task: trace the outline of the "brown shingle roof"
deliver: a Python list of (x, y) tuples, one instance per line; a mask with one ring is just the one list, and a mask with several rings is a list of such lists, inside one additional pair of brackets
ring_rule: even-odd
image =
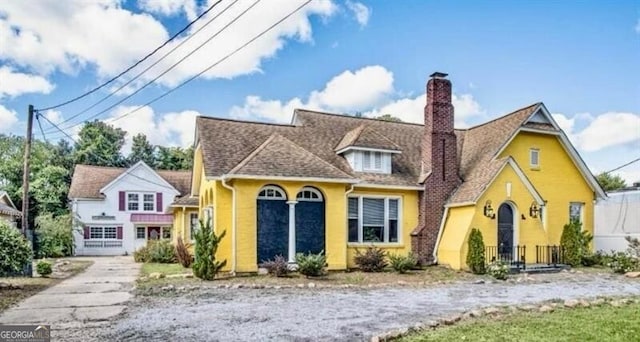
[(175, 199), (173, 203), (171, 204), (174, 206), (196, 206), (196, 208), (199, 204), (199, 200), (198, 197), (192, 196), (189, 194)]
[(360, 147), (380, 149), (400, 151), (400, 147), (391, 140), (368, 125), (363, 124), (345, 134), (343, 138), (335, 148), (335, 151), (339, 151), (349, 147)]
[[(208, 177), (218, 177), (229, 173), (263, 176), (323, 176), (323, 178), (351, 176), (363, 183), (393, 186), (418, 186), (421, 181), (421, 143), (424, 125), (393, 122), (297, 109), (292, 125), (271, 124), (204, 117), (197, 117), (197, 130), (203, 153), (205, 172)], [(496, 174), (506, 163), (508, 159), (495, 159), (499, 150), (541, 105), (537, 103), (486, 123), (464, 130), (455, 130), (458, 142), (458, 159), (463, 182), (450, 198), (449, 203), (458, 203), (476, 200)], [(336, 149), (370, 143), (372, 147), (399, 150), (403, 153), (392, 155), (392, 174), (353, 172), (344, 157), (336, 154)], [(550, 129), (543, 124), (526, 125), (533, 128)], [(305, 165), (301, 167), (300, 160), (308, 157)]]
[[(78, 164), (75, 167), (68, 198), (101, 198), (104, 196), (100, 192), (101, 189), (129, 169), (125, 168), (108, 167)], [(189, 194), (190, 190), (191, 175), (191, 171), (179, 171), (155, 170), (158, 174), (175, 188), (181, 195)], [(144, 182), (144, 180), (139, 181)]]

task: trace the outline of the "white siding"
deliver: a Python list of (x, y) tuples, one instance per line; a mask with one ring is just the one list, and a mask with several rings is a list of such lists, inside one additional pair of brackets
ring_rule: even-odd
[(629, 191), (609, 193), (607, 199), (599, 201), (595, 206), (595, 215), (594, 244), (595, 250), (601, 250), (607, 252), (612, 250), (619, 251), (626, 251), (628, 244), (624, 237), (629, 236), (640, 238), (640, 189), (633, 191)]

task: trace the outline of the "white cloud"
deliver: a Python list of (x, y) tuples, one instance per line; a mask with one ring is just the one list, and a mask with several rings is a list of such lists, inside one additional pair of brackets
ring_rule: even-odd
[(52, 122), (52, 123), (57, 124), (63, 121), (64, 118), (63, 117), (61, 112), (60, 111), (52, 110), (48, 110), (44, 112), (44, 114), (45, 118)]
[(576, 146), (578, 145), (578, 142), (574, 132), (576, 120), (576, 117), (570, 119), (565, 115), (561, 113), (553, 113), (552, 116), (553, 118), (567, 136), (573, 145)]
[(363, 4), (359, 2), (347, 1), (346, 5), (349, 10), (353, 12), (356, 20), (359, 24), (361, 28), (367, 25), (371, 14), (371, 10)]
[[(77, 0), (61, 1), (49, 0), (36, 3), (20, 1), (6, 2), (0, 12), (0, 40), (3, 46), (0, 50), (0, 58), (20, 67), (44, 75), (56, 71), (74, 75), (83, 68), (95, 68), (98, 76), (104, 78), (115, 75), (154, 49), (170, 36), (161, 22), (148, 13), (137, 13), (124, 8), (120, 0), (99, 0), (91, 1)], [(281, 2), (276, 6), (267, 1), (260, 2), (227, 29), (157, 81), (166, 86), (175, 85), (197, 74), (282, 18), (301, 4), (303, 0)], [(285, 46), (287, 40), (295, 39), (302, 42), (312, 42), (312, 30), (309, 16), (316, 15), (329, 18), (338, 8), (329, 0), (313, 1), (272, 30), (233, 56), (202, 75), (206, 79), (227, 78), (260, 71), (262, 60), (272, 57)], [(189, 53), (251, 5), (249, 1), (240, 1), (143, 76), (145, 81), (155, 77)], [(157, 13), (189, 12), (196, 6), (194, 1), (149, 0), (141, 2), (139, 7)], [(191, 27), (190, 34), (201, 27), (213, 16), (221, 13), (221, 8), (212, 11)], [(185, 35), (170, 43), (155, 56), (160, 56), (184, 40)], [(132, 75), (156, 61), (152, 57), (133, 71)], [(216, 0), (209, 0), (207, 4), (202, 4), (203, 9)]]
[[(381, 66), (367, 66), (353, 72), (348, 70), (332, 78), (322, 90), (311, 91), (306, 102), (302, 99), (296, 97), (287, 101), (273, 100), (264, 100), (257, 96), (248, 96), (242, 106), (233, 106), (230, 111), (230, 116), (234, 118), (247, 119), (264, 119), (277, 122), (289, 122), (294, 108), (301, 108), (341, 113), (347, 113), (364, 112), (363, 116), (374, 117), (385, 114), (391, 114), (406, 122), (423, 123), (426, 100), (426, 95), (423, 94), (413, 98), (409, 97), (392, 100), (391, 98), (396, 92), (393, 85), (393, 74)], [(453, 94), (452, 99), (455, 109), (455, 123), (457, 127), (468, 127), (466, 120), (472, 117), (486, 114), (471, 94)]]
[(15, 72), (10, 66), (2, 66), (0, 69), (0, 99), (4, 96), (14, 97), (26, 93), (40, 93), (49, 94), (55, 87), (47, 80), (40, 76), (25, 73)]
[(196, 17), (197, 17), (196, 12), (197, 8), (195, 0), (139, 0), (138, 5), (140, 8), (146, 11), (167, 16), (171, 16), (179, 14), (184, 11), (190, 21)]
[(122, 151), (126, 154), (130, 153), (133, 136), (141, 133), (146, 135), (150, 143), (155, 145), (188, 147), (193, 141), (195, 128), (195, 117), (201, 114), (195, 111), (172, 112), (159, 115), (155, 113), (151, 107), (145, 106), (138, 110), (135, 114), (126, 116), (116, 121), (114, 119), (138, 107), (136, 106), (119, 106), (111, 112), (110, 117), (104, 121), (127, 132), (126, 141)]
[(578, 147), (585, 151), (597, 151), (609, 147), (631, 143), (636, 143), (640, 142), (640, 115), (632, 113), (622, 112), (607, 112), (596, 117), (586, 128), (576, 135)]
[(16, 112), (5, 107), (1, 105), (0, 106), (0, 132), (8, 132), (14, 124), (18, 121), (17, 114)]

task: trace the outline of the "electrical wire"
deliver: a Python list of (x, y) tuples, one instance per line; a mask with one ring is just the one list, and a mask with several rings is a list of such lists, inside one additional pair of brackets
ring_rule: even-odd
[[(60, 125), (70, 121), (92, 109), (110, 98), (130, 84), (166, 58), (191, 39), (209, 25), (216, 19), (230, 8), (236, 4), (240, 0), (236, 0), (226, 7), (220, 12), (211, 18), (202, 26), (179, 43), (150, 65), (123, 84), (95, 103), (87, 107), (81, 111), (73, 115), (58, 123)], [(53, 131), (55, 129), (51, 128), (47, 132)]]
[(200, 19), (210, 12), (217, 5), (223, 1), (219, 0), (213, 4), (197, 17), (159, 46), (145, 56), (129, 67), (117, 75), (113, 77), (107, 81), (85, 93), (63, 102), (59, 104), (43, 108), (37, 109), (39, 111), (43, 111), (55, 109), (61, 107), (79, 100), (93, 93), (111, 83), (119, 78), (146, 60), (169, 43), (188, 29), (195, 23)]
[[(257, 0), (226, 25), (189, 53), (183, 57), (157, 76), (143, 85), (132, 93), (128, 95), (101, 111), (87, 118), (84, 122), (80, 122), (64, 128), (65, 130), (76, 127), (109, 111), (140, 92), (147, 87), (172, 70), (193, 54), (198, 51), (213, 39), (216, 37), (234, 23), (247, 12), (260, 2), (262, 0)], [(199, 76), (203, 73), (200, 73), (195, 76)]]
[(630, 165), (639, 161), (640, 161), (640, 158), (637, 158), (633, 160), (620, 166), (608, 171), (604, 172), (606, 174), (616, 171)]

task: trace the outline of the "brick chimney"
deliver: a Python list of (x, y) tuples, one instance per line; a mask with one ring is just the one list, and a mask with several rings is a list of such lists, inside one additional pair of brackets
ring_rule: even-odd
[(424, 182), (424, 191), (420, 194), (419, 205), (419, 224), (412, 234), (412, 249), (423, 263), (432, 263), (434, 250), (443, 215), (445, 202), (460, 183), (460, 178), (458, 172), (457, 141), (454, 131), (454, 109), (452, 103), (452, 86), (445, 73), (436, 72), (431, 75), (426, 87), (427, 101), (424, 113), (424, 133), (421, 146), (422, 152), (422, 174), (427, 176)]

